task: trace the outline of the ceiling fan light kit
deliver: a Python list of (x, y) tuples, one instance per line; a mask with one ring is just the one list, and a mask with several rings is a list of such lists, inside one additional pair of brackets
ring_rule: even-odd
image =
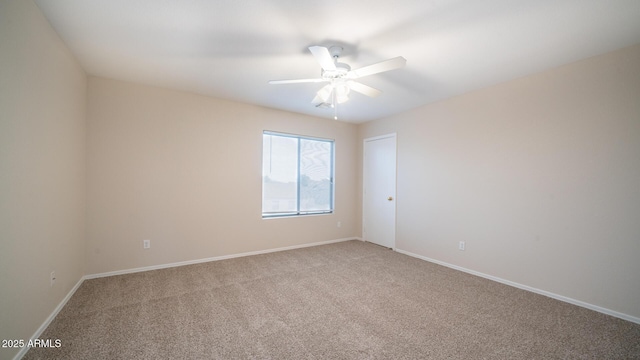
[(334, 108), (334, 119), (337, 119), (337, 105), (345, 102), (349, 100), (349, 93), (352, 90), (370, 97), (377, 97), (382, 91), (361, 83), (354, 80), (363, 77), (404, 67), (406, 63), (406, 59), (399, 57), (393, 58), (354, 70), (347, 64), (338, 62), (343, 50), (341, 46), (332, 46), (328, 48), (320, 46), (312, 46), (308, 48), (321, 67), (321, 77), (312, 79), (272, 80), (268, 82), (271, 84), (284, 84), (328, 82), (329, 84), (321, 88), (316, 94), (312, 101), (315, 106), (321, 108)]

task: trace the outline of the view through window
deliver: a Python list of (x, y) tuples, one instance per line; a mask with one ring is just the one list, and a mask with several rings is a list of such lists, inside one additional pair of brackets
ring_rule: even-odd
[(263, 135), (263, 165), (262, 170), (263, 180), (262, 213), (263, 217), (273, 217), (329, 213), (333, 212), (333, 174), (334, 140), (313, 138), (265, 131)]

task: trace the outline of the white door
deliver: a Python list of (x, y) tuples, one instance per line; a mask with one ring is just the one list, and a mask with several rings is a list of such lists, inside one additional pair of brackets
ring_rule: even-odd
[(395, 248), (396, 194), (396, 134), (364, 139), (363, 178), (363, 236), (364, 240), (386, 247)]

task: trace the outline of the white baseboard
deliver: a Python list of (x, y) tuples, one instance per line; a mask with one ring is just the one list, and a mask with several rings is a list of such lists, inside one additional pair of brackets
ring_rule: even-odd
[[(49, 325), (62, 309), (77, 290), (83, 282), (85, 278), (83, 276), (62, 300), (49, 316), (39, 328), (35, 332), (30, 339), (30, 341), (34, 340), (39, 338), (39, 337)], [(22, 358), (26, 354), (30, 347), (25, 346), (14, 356), (13, 360), (18, 360)]]
[(396, 252), (450, 268), (501, 283), (507, 285), (542, 295), (558, 300), (592, 310), (621, 319), (635, 323), (640, 324), (640, 318), (591, 304), (564, 296), (553, 293), (497, 277), (479, 272), (455, 265), (423, 256), (399, 249), (395, 249)]
[(112, 276), (155, 270), (168, 268), (195, 264), (230, 259), (235, 258), (262, 254), (310, 247), (324, 245), (358, 239), (354, 237), (346, 238), (325, 241), (291, 246), (277, 248), (264, 250), (241, 253), (193, 260), (164, 264), (128, 269), (109, 272), (87, 275), (83, 278), (87, 279), (91, 279)]

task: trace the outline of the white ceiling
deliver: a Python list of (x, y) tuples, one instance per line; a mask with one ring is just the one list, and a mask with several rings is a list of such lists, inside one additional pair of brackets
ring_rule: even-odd
[(268, 85), (268, 80), (319, 77), (321, 69), (306, 47), (314, 45), (341, 45), (345, 48), (342, 59), (354, 69), (393, 57), (402, 56), (408, 60), (405, 68), (363, 78), (361, 82), (384, 91), (377, 99), (352, 92), (350, 100), (339, 107), (339, 119), (356, 123), (386, 117), (425, 104), (635, 44), (640, 43), (640, 0), (334, 0), (312, 1), (289, 0), (34, 0), (89, 74), (104, 77), (177, 89), (274, 108), (329, 118), (333, 116), (332, 110), (316, 108), (311, 103), (316, 91), (325, 84)]

